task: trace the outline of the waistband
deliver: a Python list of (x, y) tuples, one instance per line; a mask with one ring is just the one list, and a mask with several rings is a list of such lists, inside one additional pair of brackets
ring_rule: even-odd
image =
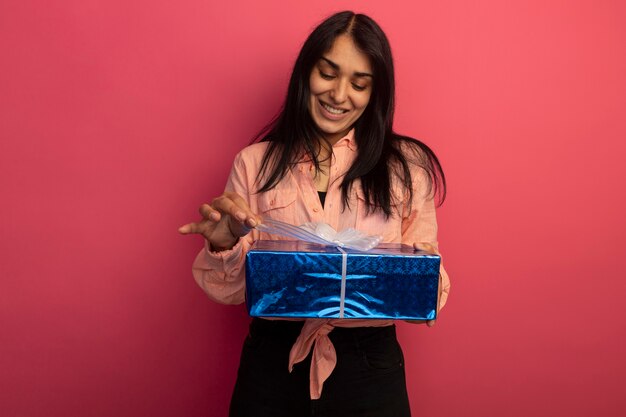
[[(281, 339), (287, 342), (294, 343), (300, 333), (305, 322), (304, 320), (270, 320), (259, 318), (253, 318), (250, 327), (250, 333), (256, 336), (267, 337), (276, 340)], [(396, 327), (393, 325), (380, 327), (343, 327), (335, 326), (328, 336), (335, 345), (347, 343), (363, 343), (383, 337), (396, 337)]]

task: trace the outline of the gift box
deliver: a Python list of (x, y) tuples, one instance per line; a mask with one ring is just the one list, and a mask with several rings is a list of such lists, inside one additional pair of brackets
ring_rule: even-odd
[(299, 241), (258, 240), (246, 255), (246, 302), (250, 316), (256, 317), (313, 318), (404, 319), (435, 320), (437, 307), (440, 257), (416, 250), (409, 246), (397, 244), (381, 244), (373, 250), (364, 252)]

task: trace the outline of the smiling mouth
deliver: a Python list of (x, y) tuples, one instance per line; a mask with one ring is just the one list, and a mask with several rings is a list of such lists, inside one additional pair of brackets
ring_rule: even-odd
[(325, 103), (320, 101), (322, 107), (330, 113), (336, 115), (340, 115), (345, 113), (349, 111), (348, 110), (336, 108), (329, 105)]

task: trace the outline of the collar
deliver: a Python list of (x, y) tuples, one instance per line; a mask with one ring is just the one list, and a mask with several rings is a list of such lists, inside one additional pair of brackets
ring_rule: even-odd
[[(333, 148), (337, 148), (346, 146), (352, 151), (356, 151), (357, 147), (356, 142), (354, 137), (355, 133), (355, 129), (353, 127), (345, 136), (336, 142), (333, 146)], [(307, 155), (302, 154), (298, 159), (300, 164), (308, 164), (306, 169), (302, 166), (298, 169), (303, 172), (306, 170), (310, 170), (313, 165), (310, 161), (306, 156)]]
[(337, 147), (346, 146), (351, 150), (355, 152), (357, 148), (356, 143), (354, 136), (355, 134), (355, 129), (353, 127), (345, 136), (336, 142), (333, 146), (333, 147)]

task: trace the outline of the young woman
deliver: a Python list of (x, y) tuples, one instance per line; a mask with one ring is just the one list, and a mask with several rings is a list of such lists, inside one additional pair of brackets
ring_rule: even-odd
[[(259, 135), (261, 141), (245, 148), (237, 155), (224, 193), (199, 209), (203, 220), (180, 227), (181, 234), (202, 234), (206, 244), (193, 265), (194, 277), (210, 298), (221, 303), (237, 304), (244, 302), (245, 286), (244, 257), (256, 239), (271, 237), (254, 229), (264, 216), (296, 225), (312, 221), (328, 223), (337, 230), (351, 227), (370, 234), (382, 234), (384, 242), (400, 242), (433, 252), (437, 251), (435, 200), (445, 198), (445, 178), (435, 154), (422, 142), (393, 133), (394, 93), (394, 71), (389, 43), (381, 28), (368, 16), (341, 11), (322, 22), (306, 40), (295, 63), (282, 113)], [(343, 320), (339, 319), (269, 320), (254, 318), (243, 348), (238, 377), (231, 403), (231, 416), (410, 416), (401, 349), (397, 342), (394, 323), (389, 320)], [(439, 309), (445, 304), (449, 287), (448, 276), (441, 268)]]

